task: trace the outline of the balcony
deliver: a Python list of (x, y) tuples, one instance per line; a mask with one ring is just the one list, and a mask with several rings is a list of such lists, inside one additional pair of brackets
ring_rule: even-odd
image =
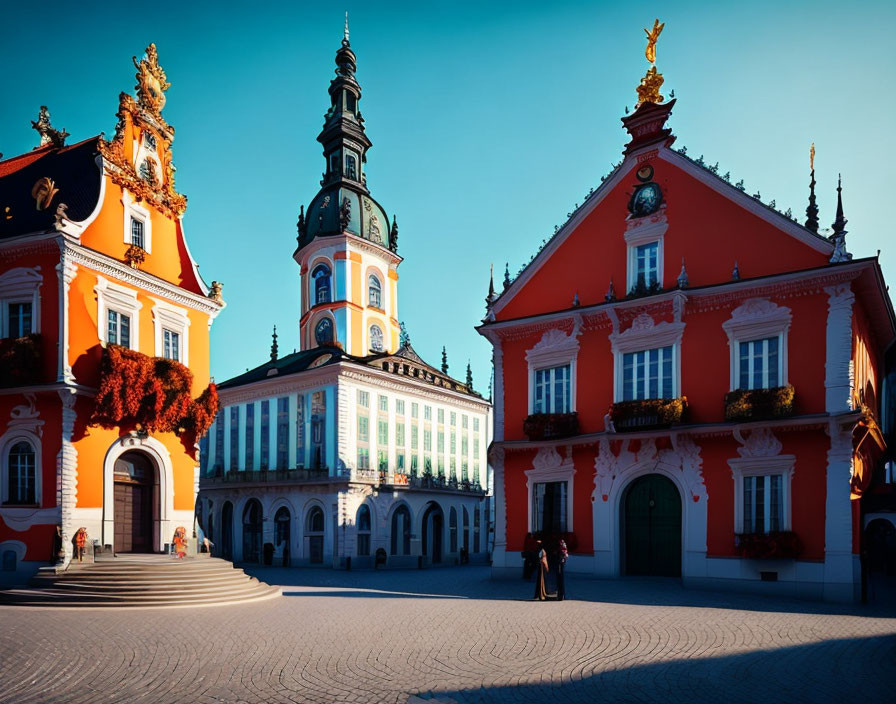
[(232, 485), (259, 484), (307, 484), (345, 481), (344, 477), (330, 476), (329, 468), (304, 468), (240, 471), (232, 470), (228, 471), (218, 468), (211, 474), (201, 476), (200, 483), (202, 488)]
[(351, 482), (366, 483), (381, 487), (386, 487), (396, 490), (413, 490), (438, 491), (485, 494), (486, 490), (479, 483), (466, 480), (460, 480), (432, 474), (414, 475), (401, 472), (385, 471), (366, 469), (352, 469), (348, 473)]
[(725, 394), (725, 421), (737, 421), (741, 422), (786, 417), (793, 414), (795, 390), (792, 385), (771, 388), (747, 390), (739, 389)]
[(530, 441), (536, 441), (556, 439), (570, 437), (579, 433), (578, 416), (576, 412), (557, 414), (533, 414), (524, 419), (523, 430)]
[(32, 334), (17, 338), (8, 338), (0, 340), (0, 387), (10, 387), (27, 386), (37, 384), (41, 382), (42, 358), (39, 334)]
[(687, 401), (686, 397), (669, 399), (649, 399), (618, 402), (611, 405), (610, 414), (615, 430), (622, 432), (665, 428), (681, 423), (687, 409)]

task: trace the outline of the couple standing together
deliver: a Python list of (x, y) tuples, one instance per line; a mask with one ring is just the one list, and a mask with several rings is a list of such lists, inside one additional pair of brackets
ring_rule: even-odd
[[(547, 553), (541, 540), (536, 540), (536, 547), (537, 555), (536, 559), (537, 565), (534, 600), (542, 601), (547, 600), (546, 578), (550, 571)], [(561, 539), (558, 544), (554, 568), (557, 589), (555, 600), (562, 601), (565, 597), (565, 583), (564, 572), (565, 564), (568, 558), (568, 549), (565, 541)]]

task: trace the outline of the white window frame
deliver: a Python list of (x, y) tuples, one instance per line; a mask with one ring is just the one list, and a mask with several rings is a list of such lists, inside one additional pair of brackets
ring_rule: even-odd
[(614, 355), (614, 402), (621, 402), (623, 398), (623, 374), (624, 354), (672, 346), (672, 389), (673, 399), (682, 396), (681, 363), (681, 343), (685, 326), (684, 322), (671, 322), (664, 321), (657, 324), (649, 314), (643, 313), (635, 318), (631, 326), (622, 333), (615, 332), (610, 334), (611, 347)]
[(179, 359), (174, 360), (188, 366), (189, 332), (190, 322), (187, 310), (158, 299), (153, 298), (153, 306), (152, 311), (154, 327), (155, 349), (155, 356), (164, 357), (164, 328), (180, 335), (179, 348)]
[(152, 248), (152, 226), (151, 215), (149, 210), (136, 203), (133, 197), (127, 189), (123, 189), (122, 202), (124, 209), (123, 238), (123, 242), (128, 245), (132, 244), (131, 235), (131, 218), (142, 221), (144, 225), (144, 245), (143, 249), (149, 254)]
[[(658, 244), (657, 259), (657, 281), (661, 289), (664, 284), (663, 278), (664, 264), (664, 236), (668, 226), (665, 215), (662, 213), (657, 216), (630, 220), (624, 236), (627, 247), (627, 278), (626, 293), (632, 289), (637, 283), (637, 248), (641, 246), (655, 242)], [(644, 219), (648, 222), (639, 222)]]
[[(42, 461), (41, 452), (42, 446), (40, 437), (31, 432), (18, 428), (12, 428), (0, 441), (0, 462), (2, 462), (2, 473), (0, 473), (0, 481), (2, 485), (0, 489), (0, 507), (4, 512), (9, 510), (22, 509), (33, 511), (33, 506), (42, 506)], [(9, 473), (10, 469), (9, 456), (11, 449), (20, 442), (25, 442), (29, 444), (34, 453), (35, 469), (34, 483), (35, 497), (35, 504), (14, 504), (6, 505), (9, 499)]]
[(111, 282), (101, 276), (97, 276), (97, 284), (94, 289), (97, 297), (98, 311), (98, 337), (104, 348), (108, 343), (108, 311), (111, 310), (130, 317), (130, 338), (128, 348), (134, 350), (139, 350), (139, 312), (143, 305), (137, 298), (137, 291)]
[(528, 365), (528, 414), (534, 414), (536, 371), (540, 370), (569, 365), (570, 369), (570, 412), (576, 412), (577, 404), (576, 388), (577, 384), (577, 357), (579, 349), (578, 335), (581, 329), (577, 321), (571, 333), (567, 334), (557, 328), (547, 331), (533, 347), (525, 352)]
[(39, 290), (43, 282), (39, 266), (32, 268), (19, 267), (11, 269), (0, 275), (0, 338), (10, 337), (9, 304), (24, 303), (30, 303), (32, 307), (32, 334), (40, 333), (40, 299)]
[(734, 527), (735, 533), (743, 533), (744, 520), (743, 509), (743, 478), (748, 477), (761, 477), (775, 475), (782, 475), (782, 496), (783, 513), (780, 530), (787, 531), (792, 530), (791, 501), (791, 486), (796, 460), (795, 455), (777, 455), (773, 456), (745, 457), (728, 459), (734, 481)]
[(573, 511), (574, 482), (575, 468), (572, 457), (561, 458), (555, 447), (546, 447), (540, 449), (533, 461), (533, 468), (524, 472), (527, 478), (527, 525), (529, 531), (535, 531), (534, 497), (535, 485), (539, 483), (562, 482), (567, 482), (567, 492), (566, 496), (567, 504), (567, 532), (573, 532), (575, 527)]
[[(384, 300), (383, 302), (384, 294), (384, 286), (379, 276), (374, 273), (368, 274), (367, 289), (368, 306), (380, 310), (385, 310)], [(370, 294), (372, 289), (372, 281), (375, 280), (377, 284), (377, 289), (379, 296), (379, 300), (377, 305), (374, 305), (372, 298)]]
[[(633, 371), (633, 389), (635, 398), (627, 400), (637, 400), (638, 392), (640, 386), (646, 387), (649, 386), (649, 352), (669, 349), (671, 354), (672, 398), (677, 398), (675, 373), (676, 355), (674, 345), (670, 345), (629, 352), (620, 353), (622, 371), (620, 396), (624, 401), (625, 391), (624, 376), (625, 356), (630, 355), (645, 354), (645, 359), (644, 364), (645, 370), (645, 374), (643, 378), (637, 379), (637, 370)], [(665, 384), (662, 375), (658, 378), (658, 391), (661, 391)], [(660, 392), (659, 396), (653, 397), (645, 395), (643, 399), (660, 398), (666, 398)], [(659, 374), (662, 374), (663, 362), (661, 359), (658, 363)]]
[(741, 342), (748, 342), (778, 336), (779, 340), (778, 356), (779, 360), (779, 387), (788, 385), (788, 334), (792, 319), (791, 309), (783, 306), (779, 306), (766, 298), (752, 298), (745, 301), (733, 310), (730, 318), (721, 325), (728, 336), (730, 355), (730, 371), (729, 390), (733, 391), (739, 388), (739, 350)]
[[(547, 414), (567, 413), (571, 411), (571, 392), (572, 370), (570, 364), (563, 364), (558, 366), (544, 367), (540, 367), (533, 370), (533, 398), (532, 413), (540, 412)], [(553, 393), (556, 383), (556, 370), (567, 369), (567, 384), (570, 386), (568, 391), (570, 410), (549, 410), (546, 408), (540, 411), (537, 410), (538, 394), (538, 377), (539, 373), (547, 373), (552, 372), (548, 381), (545, 385), (545, 390), (543, 394), (543, 400), (547, 406), (547, 401), (551, 401), (550, 405), (557, 406), (557, 399)]]

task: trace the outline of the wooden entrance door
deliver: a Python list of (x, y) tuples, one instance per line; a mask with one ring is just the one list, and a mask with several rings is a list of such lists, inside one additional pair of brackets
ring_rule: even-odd
[(628, 575), (681, 576), (681, 500), (678, 490), (670, 479), (658, 474), (649, 474), (636, 479), (629, 487), (624, 498), (624, 521), (625, 571)]
[(114, 468), (114, 549), (116, 553), (153, 552), (153, 531), (158, 510), (156, 472), (153, 463), (142, 454), (129, 451), (116, 460)]

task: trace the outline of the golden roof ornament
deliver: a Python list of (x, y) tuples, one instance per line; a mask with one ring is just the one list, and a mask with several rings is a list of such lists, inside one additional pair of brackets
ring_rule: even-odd
[(152, 42), (146, 49), (145, 56), (138, 61), (136, 57), (132, 57), (134, 64), (137, 69), (137, 84), (135, 88), (138, 98), (138, 104), (156, 114), (160, 113), (165, 104), (166, 98), (164, 93), (170, 86), (165, 73), (158, 62), (157, 48)]
[(647, 36), (647, 46), (645, 52), (646, 59), (651, 62), (651, 66), (648, 70), (637, 88), (638, 100), (637, 107), (645, 103), (651, 103), (658, 104), (664, 102), (664, 97), (660, 93), (660, 89), (664, 82), (663, 75), (657, 71), (655, 64), (656, 58), (656, 44), (665, 24), (656, 19), (652, 29), (644, 29)]
[(58, 131), (52, 127), (47, 106), (40, 106), (40, 109), (37, 121), (31, 121), (32, 127), (39, 133), (41, 138), (39, 147), (34, 148), (36, 149), (51, 145), (55, 148), (60, 148), (65, 146), (65, 140), (70, 134), (63, 129)]
[(814, 172), (814, 167), (815, 149), (814, 142), (812, 142), (810, 148), (810, 170)]

